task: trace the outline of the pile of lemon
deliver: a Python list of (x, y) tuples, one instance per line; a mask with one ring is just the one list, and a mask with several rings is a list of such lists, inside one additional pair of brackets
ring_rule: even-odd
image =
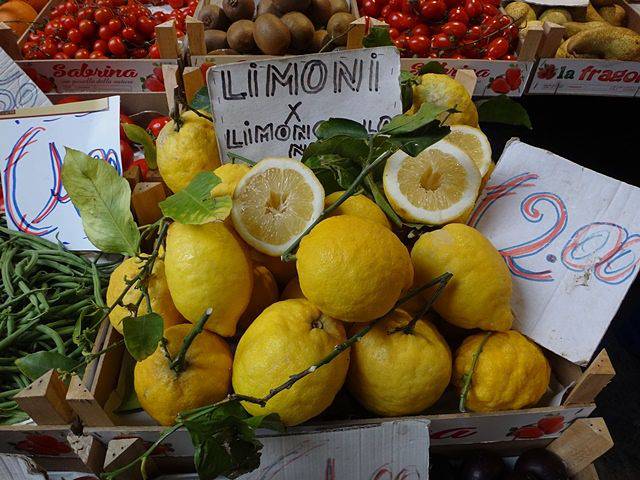
[[(472, 210), (483, 182), (493, 169), (488, 139), (477, 127), (477, 111), (463, 87), (447, 76), (427, 74), (415, 89), (416, 109), (422, 101), (437, 102), (463, 111), (445, 119), (452, 124), (450, 135), (413, 158), (399, 150), (387, 161), (383, 176), (384, 192), (392, 207), (406, 221), (431, 225), (437, 228), (422, 235), (410, 249), (399, 239), (385, 214), (372, 200), (361, 194), (350, 197), (304, 235), (291, 263), (279, 259), (320, 216), (324, 208), (337, 201), (342, 191), (326, 196), (322, 185), (308, 166), (291, 159), (265, 158), (251, 168), (241, 164), (219, 165), (214, 134), (198, 135), (199, 129), (212, 129), (210, 122), (189, 113), (179, 133), (168, 123), (158, 139), (158, 161), (163, 177), (174, 191), (182, 189), (199, 170), (213, 170), (223, 181), (211, 195), (233, 195), (233, 207), (229, 220), (196, 226), (173, 223), (169, 229), (165, 248), (149, 282), (152, 309), (164, 316), (166, 346), (135, 366), (135, 388), (142, 407), (161, 424), (172, 424), (179, 412), (219, 401), (231, 392), (260, 399), (294, 375), (319, 362), (350, 336), (375, 320), (374, 327), (350, 348), (262, 405), (243, 402), (250, 414), (278, 413), (286, 425), (300, 424), (322, 413), (344, 386), (367, 410), (386, 417), (421, 413), (436, 403), (450, 384), (461, 390), (468, 373), (472, 373), (466, 404), (473, 411), (516, 410), (537, 403), (548, 388), (551, 368), (538, 346), (512, 329), (512, 278), (500, 254), (481, 233), (463, 223)], [(409, 291), (448, 271), (454, 275), (433, 306), (435, 312), (417, 320), (412, 329), (405, 328), (433, 293), (431, 289), (396, 309), (397, 301)], [(175, 356), (191, 327), (209, 307), (213, 312), (187, 353), (185, 370), (179, 374), (170, 369), (167, 354)], [(127, 280), (137, 273), (140, 260), (128, 259), (113, 274), (109, 288), (109, 300), (115, 299)], [(434, 324), (434, 319), (470, 332), (454, 354)], [(118, 330), (127, 309), (115, 309), (110, 318)], [(193, 148), (201, 152), (196, 156), (181, 152)], [(483, 348), (472, 372), (474, 356)], [(495, 332), (487, 340), (482, 330)]]

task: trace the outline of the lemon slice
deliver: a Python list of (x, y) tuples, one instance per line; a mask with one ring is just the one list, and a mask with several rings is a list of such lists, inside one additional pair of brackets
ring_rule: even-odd
[(435, 225), (440, 225), (457, 219), (474, 204), (480, 187), (481, 177), (478, 169), (472, 159), (459, 148), (446, 141), (442, 140), (421, 152), (417, 157), (412, 157), (402, 151), (398, 151), (387, 160), (383, 176), (383, 185), (386, 196), (395, 211), (406, 221)]
[(491, 146), (485, 134), (480, 129), (463, 125), (454, 125), (450, 127), (451, 131), (445, 138), (445, 140), (455, 145), (465, 152), (474, 162), (480, 172), (481, 177), (485, 176), (489, 170), (492, 164), (491, 153)]
[(239, 235), (250, 245), (262, 253), (273, 256), (279, 256), (320, 216), (324, 205), (324, 189), (312, 171), (299, 161), (286, 158), (265, 158), (254, 166), (238, 183), (235, 189), (231, 215), (234, 226)]

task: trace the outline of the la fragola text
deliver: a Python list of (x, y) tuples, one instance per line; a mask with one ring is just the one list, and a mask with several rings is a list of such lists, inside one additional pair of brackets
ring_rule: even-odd
[(138, 76), (138, 71), (135, 69), (123, 69), (113, 68), (109, 65), (102, 68), (90, 67), (87, 63), (83, 63), (79, 68), (67, 68), (67, 65), (63, 63), (53, 65), (53, 76), (58, 78), (62, 77), (81, 78), (93, 77), (104, 78), (116, 77), (117, 78), (134, 78)]
[(593, 65), (589, 65), (579, 71), (579, 74), (576, 78), (576, 71), (565, 66), (563, 66), (559, 69), (556, 79), (576, 79), (580, 81), (584, 81), (593, 82), (591, 81), (608, 82), (640, 83), (640, 71), (625, 69), (617, 70), (595, 68)]

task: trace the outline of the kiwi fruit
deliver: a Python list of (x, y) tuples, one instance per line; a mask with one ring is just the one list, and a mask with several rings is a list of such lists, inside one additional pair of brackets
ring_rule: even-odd
[(205, 30), (226, 30), (230, 24), (230, 21), (222, 9), (216, 5), (211, 4), (207, 5), (204, 5), (197, 17), (204, 25)]
[(239, 52), (229, 48), (222, 48), (224, 49), (219, 49), (213, 50), (208, 52), (208, 55), (239, 55)]
[(227, 32), (220, 30), (205, 30), (204, 34), (204, 38), (206, 46), (206, 50), (208, 51), (226, 48), (228, 47), (227, 40)]
[(282, 17), (282, 13), (277, 9), (273, 3), (273, 0), (260, 0), (257, 7), (257, 16), (268, 13), (274, 14), (278, 17)]
[(332, 14), (343, 12), (349, 13), (350, 9), (348, 3), (344, 0), (330, 0)]
[(311, 46), (311, 52), (318, 52), (330, 41), (330, 37), (327, 31), (323, 29), (318, 29), (320, 30), (315, 31), (312, 39)]
[(347, 37), (346, 33), (350, 27), (350, 24), (355, 20), (355, 16), (350, 13), (340, 12), (333, 15), (330, 19), (327, 25), (327, 31), (336, 46), (345, 46), (347, 42)]
[(326, 26), (333, 13), (332, 9), (331, 0), (311, 0), (310, 17), (316, 26)]
[(229, 19), (234, 22), (239, 20), (248, 19), (248, 20), (252, 19), (255, 11), (255, 5), (254, 0), (223, 0), (222, 9)]
[(266, 55), (280, 55), (285, 53), (289, 47), (291, 42), (291, 33), (285, 24), (276, 16), (272, 14), (265, 14), (257, 17), (255, 21), (254, 34), (255, 41), (259, 49)]
[(255, 51), (256, 47), (256, 43), (254, 38), (255, 28), (255, 24), (250, 20), (243, 19), (235, 22), (231, 25), (227, 31), (227, 42), (230, 48), (241, 53), (251, 53)]
[(300, 51), (308, 49), (314, 36), (315, 30), (313, 24), (309, 18), (302, 13), (298, 12), (291, 12), (284, 15), (281, 20), (287, 27), (289, 29), (291, 36), (291, 47), (296, 50)]
[(311, 0), (273, 0), (272, 2), (275, 7), (283, 14), (288, 13), (294, 11), (304, 11), (310, 7)]

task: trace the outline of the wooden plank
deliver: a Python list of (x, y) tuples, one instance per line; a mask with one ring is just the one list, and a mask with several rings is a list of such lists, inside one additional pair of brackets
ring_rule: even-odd
[(115, 423), (105, 411), (101, 403), (97, 401), (93, 395), (86, 387), (78, 376), (73, 376), (70, 382), (69, 389), (67, 396), (67, 401), (80, 418), (84, 426), (103, 426), (114, 427)]
[[(119, 439), (110, 441), (107, 449), (104, 465), (104, 471), (107, 472), (115, 470), (124, 466), (131, 462), (141, 455), (145, 451), (144, 442), (139, 438), (129, 438), (125, 439)], [(142, 480), (143, 477), (138, 466), (132, 468), (127, 472), (115, 478), (119, 480)], [(146, 474), (150, 478), (157, 474), (157, 468), (152, 458), (149, 458), (146, 463)]]
[(4, 22), (0, 22), (0, 46), (12, 59), (17, 60), (21, 59), (22, 57), (20, 50), (18, 47), (18, 38), (14, 31)]
[(615, 375), (615, 371), (606, 350), (603, 349), (586, 369), (566, 398), (563, 404), (567, 406), (571, 405), (589, 403), (593, 402), (596, 397), (612, 379)]
[(475, 88), (477, 82), (477, 78), (476, 74), (474, 70), (466, 69), (461, 69), (456, 71), (455, 80), (462, 84), (470, 96), (473, 96)]
[(550, 444), (547, 449), (555, 453), (562, 458), (566, 465), (569, 475), (573, 476), (581, 472), (607, 451), (612, 448), (614, 444), (603, 418), (586, 418), (576, 420), (561, 436)]
[(575, 475), (572, 480), (599, 480), (599, 475), (598, 477), (597, 471), (594, 464), (592, 464), (580, 472)]
[(162, 217), (162, 213), (158, 204), (167, 197), (163, 184), (159, 182), (140, 182), (134, 188), (131, 201), (135, 215), (139, 225), (147, 225), (155, 222)]
[(347, 42), (346, 49), (357, 49), (363, 47), (363, 40), (366, 35), (368, 35), (370, 28), (373, 26), (389, 27), (385, 22), (369, 17), (361, 17), (352, 22), (347, 35)]
[(174, 59), (179, 57), (177, 38), (177, 34), (174, 21), (171, 20), (158, 25), (155, 27), (156, 35), (156, 40), (161, 58), (170, 59)]
[(205, 86), (205, 81), (203, 76), (199, 67), (185, 67), (183, 74), (183, 79), (187, 101), (190, 104), (198, 91)]
[(178, 84), (177, 79), (178, 69), (178, 65), (166, 64), (162, 66), (164, 82), (166, 99), (167, 99), (168, 111), (172, 112), (175, 106), (175, 89)]
[(124, 172), (123, 177), (129, 182), (130, 187), (132, 191), (138, 183), (142, 180), (141, 175), (141, 171), (138, 165), (133, 165)]
[(542, 26), (532, 25), (526, 28), (525, 30), (520, 32), (520, 39), (517, 50), (518, 60), (523, 61), (535, 60), (537, 53), (544, 38), (544, 30)]
[(543, 22), (544, 38), (538, 50), (538, 58), (554, 58), (558, 48), (563, 41), (565, 30), (564, 26), (550, 22)]
[(74, 418), (74, 413), (71, 407), (66, 400), (67, 387), (54, 370), (50, 370), (36, 380), (26, 388), (13, 397), (18, 404), (38, 425), (57, 425), (69, 423)]
[(204, 37), (204, 23), (192, 17), (187, 17), (186, 22), (186, 30), (189, 52), (190, 55), (206, 55), (207, 53), (206, 45)]
[(99, 441), (98, 439), (91, 435), (82, 435), (68, 434), (67, 439), (71, 447), (82, 461), (89, 471), (97, 474), (102, 473), (102, 469), (104, 464), (106, 453), (106, 446)]

